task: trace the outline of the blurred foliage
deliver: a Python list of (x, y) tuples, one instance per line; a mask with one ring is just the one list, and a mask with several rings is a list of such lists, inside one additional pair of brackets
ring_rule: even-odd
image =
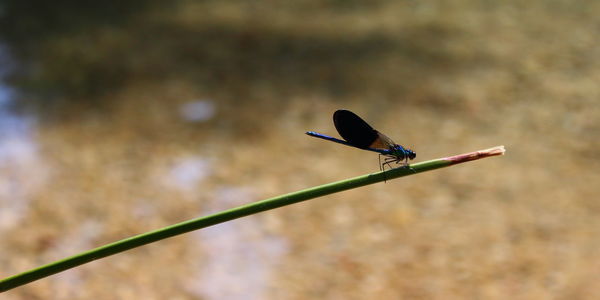
[[(91, 96), (108, 87), (114, 86), (121, 82), (127, 71), (127, 67), (119, 63), (120, 49), (115, 48), (118, 38), (110, 37), (108, 33), (122, 32), (135, 18), (140, 12), (156, 8), (161, 1), (149, 0), (115, 1), (77, 1), (73, 0), (51, 1), (28, 1), (6, 0), (0, 3), (0, 37), (10, 50), (10, 55), (16, 62), (8, 81), (26, 92), (32, 92), (44, 98), (61, 95)], [(162, 3), (161, 8), (167, 5)]]
[(51, 37), (58, 37), (82, 32), (102, 26), (114, 26), (123, 25), (131, 15), (144, 9), (144, 7), (157, 1), (147, 0), (115, 1), (91, 1), (87, 0), (77, 1), (73, 0), (51, 1), (30, 1), (4, 0), (1, 5), (2, 15), (1, 22), (3, 30), (3, 36), (10, 42), (15, 43), (15, 46), (21, 46), (20, 50), (35, 50), (26, 48)]
[[(2, 37), (9, 45), (19, 66), (9, 79), (11, 83), (24, 91), (37, 95), (30, 100), (46, 104), (50, 98), (63, 101), (106, 102), (114, 91), (132, 82), (162, 82), (166, 80), (186, 80), (206, 91), (228, 91), (233, 98), (248, 97), (250, 89), (264, 88), (286, 96), (307, 90), (342, 96), (361, 91), (365, 93), (376, 90), (380, 93), (396, 94), (419, 79), (423, 65), (427, 66), (426, 76), (437, 69), (448, 73), (454, 60), (466, 57), (455, 57), (442, 45), (445, 35), (461, 33), (459, 28), (432, 23), (415, 25), (390, 32), (360, 25), (361, 16), (373, 10), (381, 10), (386, 1), (377, 1), (367, 4), (357, 1), (301, 1), (291, 4), (273, 3), (260, 5), (245, 1), (160, 2), (143, 0), (122, 2), (62, 1), (50, 3), (40, 1), (27, 3), (9, 0), (3, 4), (0, 24), (3, 28)], [(434, 42), (440, 47), (430, 47)]]

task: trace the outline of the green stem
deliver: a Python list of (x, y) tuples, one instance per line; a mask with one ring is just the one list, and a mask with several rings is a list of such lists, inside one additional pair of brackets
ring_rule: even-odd
[(396, 178), (415, 174), (486, 157), (504, 154), (504, 148), (500, 146), (494, 148), (438, 159), (413, 164), (408, 168), (397, 168), (386, 171), (360, 176), (299, 191), (248, 204), (200, 218), (194, 219), (128, 238), (87, 251), (4, 279), (0, 281), (0, 292), (6, 291), (89, 262), (154, 242), (188, 232), (253, 214), (322, 196)]

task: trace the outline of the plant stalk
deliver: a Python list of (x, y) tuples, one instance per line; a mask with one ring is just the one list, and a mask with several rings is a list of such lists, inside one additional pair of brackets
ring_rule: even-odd
[(63, 271), (82, 265), (89, 262), (178, 235), (257, 213), (319, 197), (400, 177), (412, 175), (478, 159), (504, 154), (505, 150), (503, 146), (492, 148), (463, 154), (449, 157), (431, 160), (389, 170), (360, 176), (318, 186), (244, 205), (217, 213), (183, 222), (114, 242), (61, 260), (44, 265), (4, 279), (0, 280), (0, 293)]

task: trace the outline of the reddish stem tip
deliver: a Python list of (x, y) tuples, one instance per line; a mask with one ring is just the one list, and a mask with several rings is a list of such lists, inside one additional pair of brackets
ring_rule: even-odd
[(452, 156), (443, 159), (450, 161), (452, 164), (456, 164), (465, 162), (475, 160), (492, 156), (504, 155), (506, 151), (504, 146), (498, 146), (491, 148), (477, 151), (458, 155)]

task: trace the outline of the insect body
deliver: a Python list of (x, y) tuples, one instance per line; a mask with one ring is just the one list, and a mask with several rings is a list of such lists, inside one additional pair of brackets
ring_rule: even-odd
[[(408, 165), (408, 160), (412, 160), (416, 157), (416, 153), (412, 150), (395, 143), (388, 137), (373, 128), (361, 118), (352, 112), (347, 110), (337, 110), (333, 116), (334, 124), (339, 134), (344, 140), (339, 139), (319, 133), (311, 131), (306, 132), (307, 135), (331, 141), (365, 150), (376, 152), (380, 154), (380, 168), (384, 171), (386, 165), (391, 168), (390, 164), (403, 162), (404, 167)], [(385, 157), (381, 163), (381, 156)]]

